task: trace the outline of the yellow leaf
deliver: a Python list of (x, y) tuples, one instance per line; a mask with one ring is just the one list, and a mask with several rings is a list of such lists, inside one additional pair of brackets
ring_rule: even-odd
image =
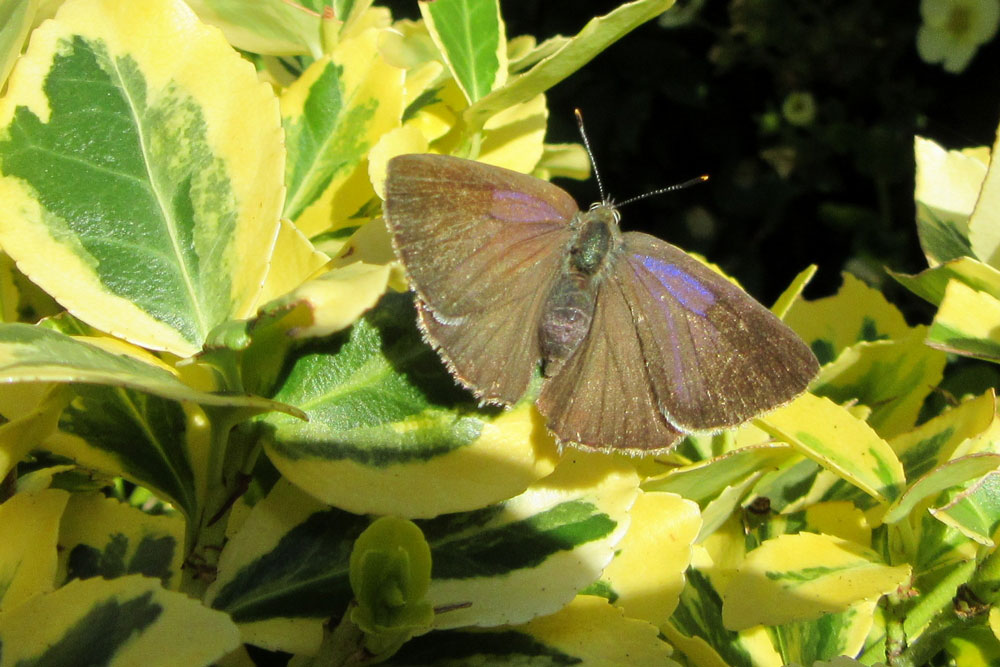
[(685, 581), (684, 573), (691, 559), (691, 546), (701, 527), (698, 504), (671, 493), (640, 493), (629, 513), (631, 521), (628, 531), (618, 547), (618, 554), (602, 575), (602, 580), (608, 582), (617, 597), (614, 604), (623, 609), (628, 617), (643, 619), (657, 627), (667, 620), (675, 608)]
[(738, 630), (758, 625), (774, 625), (815, 619), (825, 614), (842, 612), (859, 601), (872, 600), (892, 591), (909, 580), (911, 569), (908, 565), (892, 567), (883, 564), (875, 553), (849, 541), (823, 534), (800, 533), (795, 535), (783, 535), (768, 541), (749, 553), (725, 592), (723, 604), (723, 621), (727, 629)]

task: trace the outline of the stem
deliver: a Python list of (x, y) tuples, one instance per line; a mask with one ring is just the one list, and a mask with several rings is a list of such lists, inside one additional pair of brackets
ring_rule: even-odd
[(350, 618), (352, 610), (357, 606), (353, 601), (347, 608), (340, 620), (339, 624), (331, 630), (329, 626), (325, 629), (323, 641), (317, 654), (312, 661), (310, 667), (345, 667), (364, 664), (372, 657), (363, 649), (364, 633)]
[(977, 598), (969, 586), (961, 585), (951, 605), (941, 609), (920, 635), (893, 660), (888, 639), (886, 649), (888, 664), (892, 667), (918, 667), (926, 664), (939, 652), (944, 648), (950, 638), (966, 634), (970, 628), (986, 625), (990, 605)]
[(963, 619), (954, 614), (942, 613), (935, 617), (921, 635), (908, 646), (905, 652), (898, 661), (888, 663), (893, 667), (917, 667), (928, 664), (932, 657), (942, 650), (950, 637), (964, 633), (969, 627), (979, 623), (968, 619)]
[(882, 601), (886, 614), (886, 627), (885, 650), (887, 664), (891, 667), (901, 667), (907, 663), (902, 657), (907, 648), (907, 636), (903, 625), (906, 617), (906, 601), (898, 591), (884, 597)]
[(206, 463), (206, 489), (198, 515), (190, 518), (186, 540), (186, 557), (183, 568), (183, 578), (181, 590), (200, 598), (215, 578), (219, 558), (225, 539), (225, 521), (209, 520), (218, 514), (218, 509), (224, 505), (227, 485), (224, 479), (224, 464), (232, 421), (226, 419), (221, 411), (205, 408), (211, 424), (208, 459)]
[(206, 466), (206, 489), (199, 515), (190, 521), (187, 539), (187, 557), (185, 561), (183, 591), (200, 596), (215, 578), (220, 555), (226, 539), (227, 517), (233, 505), (247, 487), (249, 480), (244, 471), (248, 459), (261, 452), (255, 430), (247, 431), (236, 427), (247, 416), (243, 410), (223, 407), (203, 406), (211, 424), (210, 449)]

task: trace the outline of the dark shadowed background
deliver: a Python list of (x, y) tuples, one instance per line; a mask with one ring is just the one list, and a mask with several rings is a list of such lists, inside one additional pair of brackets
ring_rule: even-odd
[[(812, 262), (821, 268), (806, 293), (812, 298), (834, 292), (845, 269), (883, 289), (913, 323), (928, 320), (931, 310), (884, 275), (883, 266), (910, 273), (926, 268), (915, 234), (913, 196), (913, 136), (920, 133), (950, 148), (992, 144), (1000, 113), (1000, 45), (996, 39), (979, 50), (969, 66), (957, 76), (919, 59), (915, 36), (921, 23), (919, 2), (879, 3), (866, 0), (707, 0), (699, 7), (681, 2), (667, 14), (675, 25), (653, 21), (634, 31), (547, 94), (550, 112), (548, 142), (578, 141), (573, 108), (582, 109), (606, 188), (618, 201), (707, 172), (708, 184), (634, 203), (623, 211), (623, 228), (647, 231), (721, 265), (765, 304), (770, 304), (797, 273)], [(591, 17), (608, 13), (621, 3), (605, 0), (519, 1), (501, 3), (509, 37), (529, 33), (541, 40), (554, 34), (575, 35)], [(598, 198), (595, 182), (559, 181), (583, 206)], [(396, 17), (419, 16), (413, 0), (388, 2)]]

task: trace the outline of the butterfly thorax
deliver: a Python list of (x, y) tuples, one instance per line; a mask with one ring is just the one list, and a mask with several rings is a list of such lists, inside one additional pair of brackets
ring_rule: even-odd
[(552, 376), (573, 353), (587, 335), (593, 318), (597, 289), (611, 259), (622, 243), (616, 210), (609, 204), (597, 204), (585, 213), (577, 213), (570, 225), (573, 233), (562, 269), (548, 295), (539, 329), (540, 344), (544, 363), (543, 371), (546, 376)]

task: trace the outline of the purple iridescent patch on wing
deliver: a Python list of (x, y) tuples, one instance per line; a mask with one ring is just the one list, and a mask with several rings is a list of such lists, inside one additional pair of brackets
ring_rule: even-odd
[(490, 214), (493, 218), (508, 222), (514, 222), (537, 223), (549, 221), (559, 221), (564, 219), (558, 210), (546, 202), (530, 195), (520, 192), (505, 190), (493, 190), (492, 195), (493, 204), (490, 210)]
[(635, 255), (642, 265), (654, 275), (659, 283), (685, 308), (703, 317), (716, 300), (715, 295), (693, 276), (682, 269), (678, 265), (647, 256)]

